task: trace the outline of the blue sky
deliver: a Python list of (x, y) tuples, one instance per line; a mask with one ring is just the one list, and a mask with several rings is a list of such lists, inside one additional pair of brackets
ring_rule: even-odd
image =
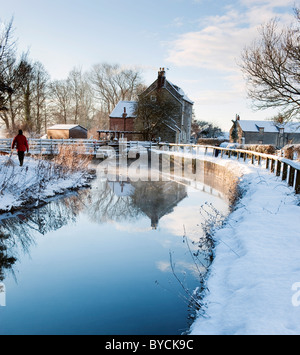
[(257, 28), (261, 24), (276, 16), (284, 23), (292, 21), (294, 0), (222, 0), (89, 0), (14, 0), (1, 2), (0, 19), (5, 22), (14, 17), (15, 36), (18, 41), (18, 50), (25, 51), (29, 49), (31, 58), (42, 62), (53, 79), (64, 79), (74, 67), (80, 67), (84, 70), (89, 70), (93, 64), (104, 62), (115, 63), (126, 66), (134, 66), (142, 68), (146, 85), (156, 80), (158, 67), (168, 67), (167, 76), (170, 81), (181, 87), (194, 102), (196, 119), (212, 121), (227, 130), (237, 113), (244, 119), (265, 119), (275, 114), (270, 111), (255, 112), (251, 108), (251, 103), (246, 98), (245, 82), (237, 65), (242, 48), (253, 40), (258, 35)]

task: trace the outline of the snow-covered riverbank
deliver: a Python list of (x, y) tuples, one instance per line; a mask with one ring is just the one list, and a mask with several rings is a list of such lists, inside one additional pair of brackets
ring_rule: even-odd
[(69, 171), (65, 170), (48, 161), (35, 159), (27, 157), (26, 156), (24, 166), (20, 167), (16, 155), (12, 159), (15, 164), (7, 166), (5, 164), (8, 160), (8, 156), (0, 156), (0, 212), (7, 212), (26, 207), (33, 206), (37, 206), (42, 203), (46, 199), (55, 195), (63, 193), (68, 190), (82, 187), (87, 185), (91, 177), (87, 170)]
[(191, 335), (204, 334), (300, 334), (300, 296), (297, 292), (300, 288), (300, 200), (286, 184), (265, 169), (238, 162), (211, 158), (207, 158), (243, 174), (240, 185), (243, 192), (243, 196), (237, 205), (235, 210), (228, 218), (226, 225), (215, 233), (216, 242), (215, 255), (207, 280), (207, 290), (203, 301), (205, 305), (191, 328)]

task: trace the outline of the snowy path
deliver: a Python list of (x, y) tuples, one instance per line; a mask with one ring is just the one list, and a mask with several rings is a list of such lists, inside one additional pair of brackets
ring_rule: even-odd
[(222, 165), (227, 165), (229, 169), (237, 169), (243, 174), (241, 184), (244, 194), (235, 211), (229, 216), (227, 224), (215, 233), (216, 246), (214, 259), (207, 282), (208, 291), (204, 298), (205, 308), (204, 316), (199, 315), (191, 328), (191, 334), (300, 334), (300, 294), (296, 292), (300, 287), (300, 204), (299, 199), (286, 184), (264, 169), (239, 162), (212, 158), (206, 158)]

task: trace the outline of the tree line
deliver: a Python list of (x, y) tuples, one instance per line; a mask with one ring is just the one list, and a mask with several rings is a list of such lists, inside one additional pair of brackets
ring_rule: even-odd
[[(56, 123), (81, 124), (88, 129), (95, 128), (109, 129), (109, 115), (120, 100), (137, 100), (139, 94), (146, 89), (140, 69), (133, 69), (123, 68), (117, 64), (103, 63), (94, 65), (88, 72), (84, 72), (79, 68), (73, 68), (65, 80), (51, 80), (50, 76), (42, 63), (30, 59), (29, 53), (17, 54), (17, 46), (13, 36), (13, 20), (6, 24), (1, 24), (0, 37), (0, 126), (4, 126), (9, 131), (14, 131), (18, 128), (22, 128), (33, 135), (41, 135), (45, 133), (48, 126)], [(299, 119), (300, 107), (300, 76), (299, 72), (300, 54), (300, 11), (297, 7), (294, 11), (295, 17), (292, 23), (283, 28), (279, 26), (278, 20), (274, 19), (261, 26), (258, 38), (244, 49), (241, 56), (240, 66), (248, 85), (248, 96), (253, 102), (256, 109), (278, 108), (279, 112), (275, 119), (280, 122), (294, 118)], [(144, 112), (142, 102), (138, 109), (143, 112), (145, 130), (158, 126), (163, 116), (161, 111), (165, 112), (161, 106), (153, 119), (153, 112), (149, 113), (148, 106), (144, 104)], [(165, 119), (170, 121), (170, 113), (174, 108), (167, 107), (168, 114)]]
[(79, 68), (72, 69), (65, 80), (51, 80), (50, 75), (41, 62), (31, 60), (29, 52), (17, 56), (17, 46), (13, 36), (13, 19), (7, 24), (3, 24), (0, 36), (0, 125), (4, 126), (10, 133), (20, 128), (33, 135), (39, 136), (45, 133), (48, 126), (54, 124), (80, 124), (88, 129), (95, 128), (109, 129), (109, 114), (120, 100), (136, 100), (138, 94), (145, 89), (141, 71), (137, 69), (122, 68), (119, 64), (111, 64), (107, 63), (95, 64), (88, 72), (84, 72)]

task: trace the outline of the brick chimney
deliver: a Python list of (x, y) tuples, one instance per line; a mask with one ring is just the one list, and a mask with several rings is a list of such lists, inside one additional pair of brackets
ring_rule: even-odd
[(165, 82), (166, 76), (165, 68), (160, 68), (159, 72), (158, 73), (158, 77), (157, 88), (159, 89), (165, 86)]
[(124, 112), (122, 116), (124, 119), (127, 117), (126, 107), (124, 107)]

